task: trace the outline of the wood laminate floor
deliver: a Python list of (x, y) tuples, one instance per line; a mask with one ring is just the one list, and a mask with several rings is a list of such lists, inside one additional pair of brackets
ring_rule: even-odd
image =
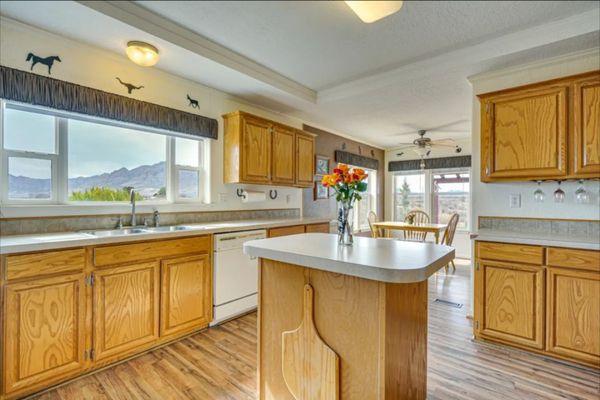
[[(457, 271), (446, 275), (442, 271), (429, 280), (430, 305), (429, 310), (428, 399), (526, 400), (541, 399), (600, 399), (600, 372), (559, 362), (537, 355), (491, 344), (471, 341), (471, 321), (467, 319), (469, 278), (469, 263), (457, 261)], [(256, 312), (140, 356), (124, 363), (96, 373), (34, 397), (39, 400), (106, 399), (193, 399), (233, 400), (256, 398)], [(438, 298), (464, 304), (461, 309), (434, 302)]]

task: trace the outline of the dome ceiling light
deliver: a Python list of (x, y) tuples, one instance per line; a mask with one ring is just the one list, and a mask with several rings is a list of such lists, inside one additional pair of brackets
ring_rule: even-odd
[(372, 23), (399, 11), (403, 5), (403, 1), (344, 1), (357, 15), (364, 23)]
[(147, 67), (155, 65), (159, 59), (159, 54), (158, 49), (154, 46), (144, 42), (138, 41), (129, 41), (127, 44), (126, 54), (130, 60), (138, 65)]

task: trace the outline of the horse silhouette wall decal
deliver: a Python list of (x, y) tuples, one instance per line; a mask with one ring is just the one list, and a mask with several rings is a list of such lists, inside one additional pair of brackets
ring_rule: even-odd
[(38, 56), (30, 52), (27, 56), (26, 61), (31, 61), (31, 66), (30, 70), (33, 70), (34, 66), (39, 63), (47, 66), (49, 76), (51, 73), (51, 69), (55, 61), (60, 62), (61, 62), (61, 60), (59, 56), (51, 56), (44, 58)]
[(131, 94), (133, 90), (138, 90), (144, 88), (144, 86), (136, 86), (130, 83), (124, 82), (118, 77), (116, 77), (116, 80), (128, 89), (128, 94)]
[(198, 100), (192, 99), (188, 93), (187, 98), (189, 102), (189, 106), (191, 106), (193, 108), (199, 108), (199, 104)]

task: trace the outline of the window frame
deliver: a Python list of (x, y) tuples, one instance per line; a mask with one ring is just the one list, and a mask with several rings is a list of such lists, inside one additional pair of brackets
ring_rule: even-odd
[[(0, 100), (0, 161), (1, 165), (0, 184), (1, 192), (0, 201), (1, 206), (48, 206), (79, 207), (107, 207), (111, 208), (122, 207), (129, 202), (85, 201), (69, 201), (68, 196), (68, 120), (71, 119), (135, 130), (155, 134), (159, 134), (165, 137), (165, 179), (166, 195), (165, 199), (155, 200), (142, 200), (137, 203), (142, 206), (150, 206), (188, 204), (206, 204), (206, 197), (209, 192), (210, 167), (209, 159), (210, 144), (207, 139), (194, 137), (180, 133), (145, 127), (137, 125), (50, 109), (43, 107), (4, 100)], [(4, 148), (4, 117), (6, 107), (23, 111), (49, 115), (55, 117), (55, 154), (40, 153), (29, 151), (13, 150)], [(9, 157), (18, 157), (38, 159), (49, 159), (51, 163), (51, 199), (10, 199), (8, 193), (9, 186), (8, 161)], [(179, 198), (178, 193), (177, 181), (174, 176), (182, 166), (175, 165), (175, 145), (177, 137), (198, 141), (199, 165), (192, 169), (199, 172), (199, 198)], [(183, 165), (183, 170), (192, 168)]]
[[(395, 180), (397, 176), (424, 174), (424, 204), (423, 211), (427, 212), (431, 218), (433, 215), (433, 203), (435, 194), (434, 189), (434, 182), (433, 175), (443, 173), (447, 174), (454, 173), (469, 173), (469, 210), (472, 206), (471, 201), (471, 186), (472, 172), (470, 167), (466, 167), (464, 168), (452, 168), (430, 169), (421, 170), (401, 171), (393, 173), (391, 189), (392, 193), (391, 199), (392, 201), (391, 209), (392, 213), (392, 220), (396, 221), (396, 184)], [(455, 232), (469, 232), (471, 227), (470, 214), (470, 209), (467, 213), (467, 224), (465, 228), (457, 228)]]
[[(367, 180), (373, 179), (374, 185), (368, 184), (367, 190), (362, 196), (363, 200), (367, 195), (369, 198), (371, 207), (367, 212), (367, 216), (370, 211), (377, 213), (377, 194), (378, 190), (377, 185), (378, 181), (377, 174), (378, 170), (369, 169), (362, 167), (368, 175)], [(353, 211), (353, 227), (354, 233), (358, 233), (370, 231), (370, 227), (368, 222), (364, 225), (360, 226), (360, 220), (359, 222), (360, 206), (361, 201), (356, 202)], [(350, 168), (361, 168), (361, 167), (357, 167), (349, 165)]]

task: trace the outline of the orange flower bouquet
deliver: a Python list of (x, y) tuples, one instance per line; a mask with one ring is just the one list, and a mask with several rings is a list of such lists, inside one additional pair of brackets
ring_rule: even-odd
[(338, 210), (338, 239), (340, 244), (347, 245), (352, 245), (353, 241), (352, 230), (352, 222), (351, 213), (353, 209), (354, 202), (362, 199), (361, 193), (364, 193), (367, 189), (367, 183), (365, 180), (368, 176), (363, 169), (357, 168), (350, 168), (346, 165), (340, 163), (334, 170), (332, 174), (326, 175), (322, 178), (322, 185), (333, 189), (336, 194), (336, 199), (339, 205)]

